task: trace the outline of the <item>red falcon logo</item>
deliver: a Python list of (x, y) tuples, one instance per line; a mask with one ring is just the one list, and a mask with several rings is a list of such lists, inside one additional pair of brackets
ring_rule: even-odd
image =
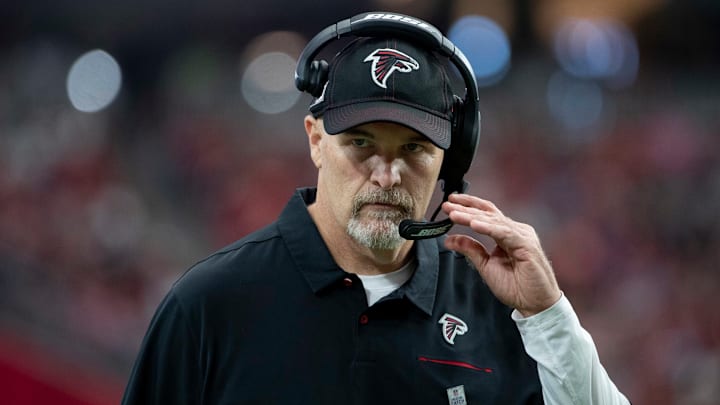
[(396, 71), (404, 73), (419, 69), (419, 63), (414, 59), (406, 54), (394, 49), (386, 48), (382, 49), (377, 49), (365, 58), (363, 62), (372, 62), (371, 67), (371, 75), (374, 82), (379, 86), (383, 88), (387, 88), (387, 81), (391, 74)]
[(454, 345), (454, 340), (457, 335), (461, 335), (465, 334), (468, 330), (466, 323), (456, 316), (446, 313), (440, 318), (438, 323), (442, 325), (443, 336), (445, 340), (449, 343)]

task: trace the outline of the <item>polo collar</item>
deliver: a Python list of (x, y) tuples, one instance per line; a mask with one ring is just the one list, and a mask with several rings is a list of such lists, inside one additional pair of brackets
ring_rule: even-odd
[(278, 226), (280, 233), (295, 264), (310, 286), (312, 290), (316, 294), (323, 289), (342, 279), (346, 274), (334, 261), (306, 207), (316, 200), (316, 188), (299, 188), (294, 194), (282, 212), (278, 220)]
[(394, 293), (407, 297), (415, 305), (429, 316), (432, 314), (437, 288), (439, 267), (439, 257), (438, 238), (433, 239), (425, 239), (415, 241), (415, 249), (418, 264), (415, 272), (409, 281)]
[[(313, 292), (316, 293), (338, 282), (348, 275), (335, 262), (308, 211), (307, 206), (315, 201), (317, 188), (299, 188), (285, 207), (278, 220), (278, 228), (295, 264), (308, 283)], [(439, 268), (438, 239), (415, 240), (415, 251), (417, 255), (418, 263), (417, 269), (409, 281), (394, 293), (394, 296), (405, 297), (425, 313), (431, 316), (435, 298)]]

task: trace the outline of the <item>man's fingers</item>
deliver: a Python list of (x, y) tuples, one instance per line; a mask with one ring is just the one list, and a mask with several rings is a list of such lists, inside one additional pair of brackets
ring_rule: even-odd
[(498, 211), (492, 212), (448, 202), (447, 206), (449, 218), (456, 224), (468, 227), (479, 234), (485, 235), (491, 238), (506, 251), (510, 251), (521, 248), (526, 247), (528, 241), (534, 240), (536, 237), (532, 228), (524, 224), (518, 223), (507, 217)]
[(489, 254), (483, 244), (473, 238), (466, 235), (449, 235), (445, 241), (445, 246), (449, 249), (457, 252), (463, 255), (475, 263), (479, 264), (487, 262)]
[(476, 208), (480, 210), (502, 214), (502, 213), (498, 207), (495, 204), (488, 200), (482, 199), (478, 197), (466, 194), (452, 194), (448, 196), (448, 201), (455, 204), (468, 207)]
[(445, 202), (442, 207), (444, 212), (457, 224), (468, 226), (470, 225), (470, 221), (475, 218), (481, 218), (502, 217), (502, 214), (498, 212), (487, 211), (480, 208), (473, 207), (450, 202)]
[(451, 203), (445, 203), (451, 206), (448, 214), (450, 219), (456, 224), (469, 227), (476, 232), (489, 236), (496, 240), (501, 239), (506, 239), (512, 231), (512, 220), (497, 213), (493, 213), (466, 207)]

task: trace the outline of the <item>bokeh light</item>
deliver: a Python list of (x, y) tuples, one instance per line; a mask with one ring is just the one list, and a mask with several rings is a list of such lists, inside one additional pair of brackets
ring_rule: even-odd
[(575, 78), (558, 71), (550, 78), (547, 89), (547, 102), (552, 116), (568, 130), (577, 130), (589, 128), (598, 124), (602, 116), (604, 100), (602, 90), (595, 82)]
[(558, 62), (566, 72), (574, 76), (584, 78), (602, 79), (613, 87), (625, 87), (633, 83), (637, 75), (639, 60), (638, 46), (632, 33), (623, 25), (614, 21), (603, 19), (567, 19), (557, 30), (554, 39), (554, 52)]
[(481, 16), (473, 15), (461, 18), (452, 25), (448, 32), (448, 37), (465, 55), (472, 66), (478, 82), (478, 86), (483, 87), (490, 86), (500, 81), (510, 67), (511, 52), (510, 43), (503, 29), (491, 19)]
[(293, 73), (295, 68), (296, 60), (288, 54), (280, 52), (269, 52), (258, 57), (249, 64), (242, 77), (242, 92), (245, 99), (253, 108), (260, 112), (268, 114), (275, 114), (287, 111), (294, 106), (300, 95), (295, 88), (293, 80)]
[(79, 57), (73, 64), (68, 74), (66, 84), (69, 100), (77, 110), (85, 112), (97, 112), (109, 106), (115, 99), (121, 87), (122, 79), (121, 70), (115, 59), (108, 52), (99, 49), (88, 52)]
[(297, 56), (303, 48), (305, 41), (298, 33), (283, 31), (274, 31), (262, 35), (256, 38), (248, 45), (241, 62), (242, 67), (241, 88), (242, 94), (245, 100), (253, 109), (266, 114), (276, 114), (284, 112), (292, 108), (301, 96), (294, 85), (294, 74)]

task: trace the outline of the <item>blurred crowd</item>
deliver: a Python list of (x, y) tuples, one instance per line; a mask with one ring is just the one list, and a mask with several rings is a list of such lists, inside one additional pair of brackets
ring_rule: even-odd
[[(28, 53), (19, 47), (0, 61), (0, 329), (48, 342), (72, 357), (81, 354), (123, 379), (127, 376), (152, 313), (170, 285), (196, 260), (274, 219), (296, 186), (313, 185), (316, 172), (308, 157), (301, 120), (306, 103), (282, 115), (264, 117), (238, 102), (220, 107), (192, 92), (180, 96), (164, 87), (132, 103), (124, 98), (97, 114), (76, 112), (65, 98), (63, 83), (69, 60), (76, 54), (52, 43)], [(619, 388), (636, 404), (720, 404), (720, 313), (711, 309), (720, 284), (720, 153), (720, 93), (707, 93), (705, 78), (686, 74), (645, 71), (634, 88), (606, 94), (614, 113), (602, 126), (567, 132), (549, 119), (541, 97), (519, 93), (543, 86), (532, 76), (515, 77), (481, 94), (484, 126), (479, 155), (468, 177), (472, 192), (495, 201), (509, 216), (536, 226), (563, 288), (598, 345), (601, 359)], [(217, 103), (230, 99), (237, 88), (227, 85), (212, 89)], [(289, 121), (289, 125), (273, 127), (273, 121)]]

